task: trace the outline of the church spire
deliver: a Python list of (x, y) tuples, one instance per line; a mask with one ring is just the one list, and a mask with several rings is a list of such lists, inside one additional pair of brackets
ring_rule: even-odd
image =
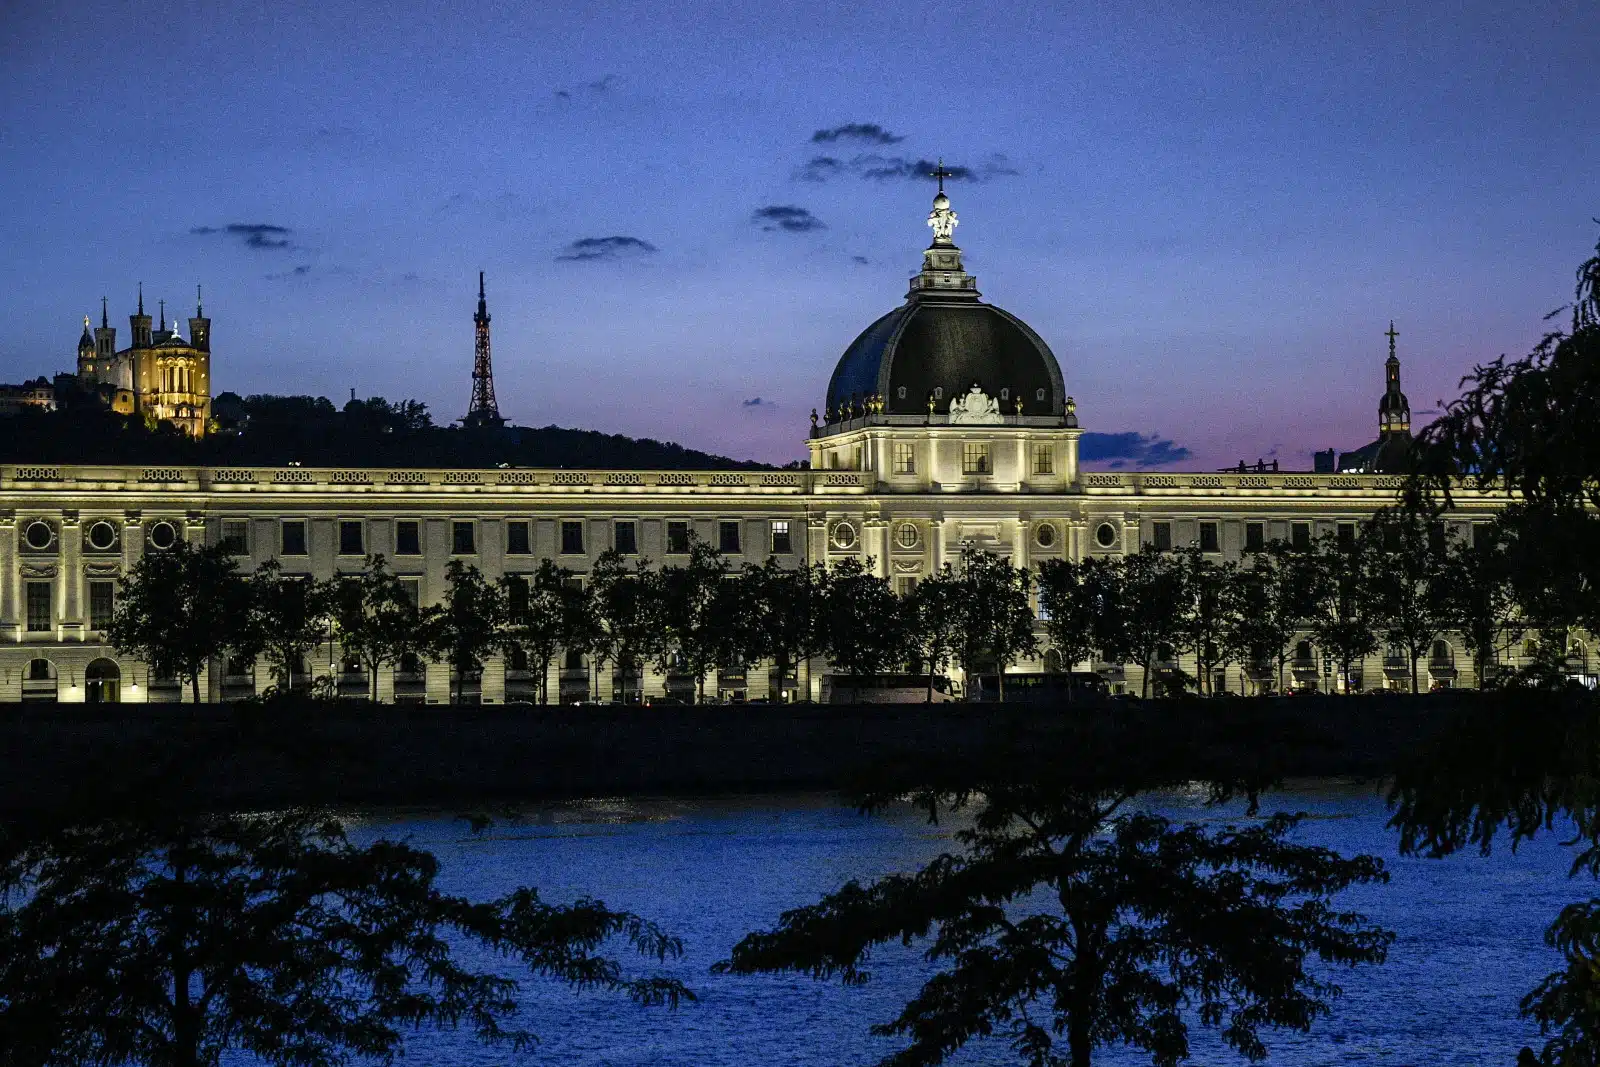
[(1396, 341), (1398, 334), (1392, 320), (1385, 334), (1389, 344), (1389, 353), (1385, 367), (1386, 390), (1379, 407), (1380, 423), (1380, 436), (1397, 434), (1409, 437), (1410, 433), (1409, 423), (1410, 419), (1409, 403), (1401, 387), (1400, 362), (1396, 353)]
[(108, 304), (107, 297), (102, 296), (102, 328), (109, 328), (108, 313)]

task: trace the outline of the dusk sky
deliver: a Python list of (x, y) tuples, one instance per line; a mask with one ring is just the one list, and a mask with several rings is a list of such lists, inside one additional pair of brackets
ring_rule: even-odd
[(934, 189), (918, 161), (940, 159), (965, 173), (950, 185), (960, 244), (986, 298), (1029, 322), (1055, 350), (1085, 429), (1128, 437), (1095, 441), (1102, 461), (1202, 469), (1263, 456), (1308, 469), (1312, 450), (1372, 440), (1391, 317), (1417, 423), (1475, 362), (1530, 348), (1600, 230), (1600, 3), (1174, 4), (774, 4), (286, 3), (165, 5), (13, 0), (0, 6), (0, 378), (11, 381), (71, 368), (82, 319), (106, 296), (124, 348), (137, 285), (187, 318), (198, 282), (214, 324), (214, 390), (420, 398), (445, 422), (468, 407), (477, 271), (487, 271), (499, 408), (510, 420), (645, 435), (776, 463), (804, 456), (804, 435), (839, 354), (872, 319), (899, 303), (929, 237), (924, 221)]

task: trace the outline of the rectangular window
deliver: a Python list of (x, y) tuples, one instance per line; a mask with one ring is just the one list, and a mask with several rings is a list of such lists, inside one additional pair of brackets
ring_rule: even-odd
[(740, 552), (740, 523), (736, 520), (724, 520), (719, 523), (719, 551), (725, 553), (736, 554)]
[(1152, 533), (1152, 544), (1157, 552), (1166, 552), (1172, 550), (1172, 531), (1170, 522), (1154, 522)]
[(580, 575), (570, 575), (562, 578), (562, 584), (564, 588), (570, 589), (576, 591), (583, 591), (585, 578)]
[(357, 520), (346, 520), (339, 523), (339, 555), (355, 556), (364, 554), (363, 522)]
[(1053, 446), (1046, 444), (1036, 444), (1034, 451), (1033, 473), (1037, 475), (1046, 475), (1053, 474), (1054, 469), (1053, 458)]
[(987, 443), (973, 442), (963, 443), (962, 464), (962, 473), (968, 475), (982, 475), (990, 473), (990, 466), (989, 447)]
[(89, 581), (90, 630), (103, 631), (110, 627), (114, 607), (114, 599), (115, 583), (111, 581)]
[(1218, 527), (1217, 522), (1200, 522), (1199, 527), (1199, 546), (1201, 551), (1207, 553), (1215, 553), (1220, 551), (1220, 545)]
[(221, 545), (229, 555), (241, 556), (249, 554), (248, 539), (249, 524), (247, 520), (224, 520), (221, 525)]
[(914, 594), (918, 579), (913, 576), (903, 576), (896, 579), (896, 592), (902, 598), (907, 598)]
[(561, 553), (566, 554), (584, 554), (583, 524), (581, 520), (565, 520), (560, 523), (561, 535)]
[(1356, 540), (1356, 524), (1347, 522), (1340, 522), (1337, 527), (1337, 539), (1340, 546), (1346, 548), (1353, 546)]
[(471, 520), (465, 521), (453, 521), (452, 526), (452, 555), (470, 555), (475, 554), (475, 525)]
[(1296, 522), (1291, 524), (1291, 537), (1293, 549), (1297, 551), (1308, 551), (1311, 547), (1311, 524), (1303, 522)]
[(626, 555), (638, 554), (637, 529), (635, 522), (631, 520), (617, 520), (614, 525), (614, 548), (618, 553)]
[(52, 583), (47, 581), (28, 581), (26, 585), (26, 599), (27, 629), (31, 632), (46, 632), (52, 630), (54, 623), (52, 605)]
[(506, 579), (507, 601), (508, 610), (513, 620), (521, 620), (525, 618), (529, 609), (529, 585), (527, 579), (519, 575), (508, 575)]
[(771, 524), (771, 554), (788, 554), (793, 551), (791, 537), (790, 524), (788, 520), (774, 520)]
[(666, 553), (671, 554), (686, 554), (689, 550), (689, 524), (685, 521), (669, 521), (666, 525)]
[(1262, 522), (1250, 522), (1245, 524), (1245, 552), (1256, 552), (1263, 551), (1265, 547), (1265, 528)]
[(506, 523), (506, 554), (511, 555), (526, 555), (531, 554), (530, 524), (525, 520), (515, 520)]
[(280, 529), (281, 537), (280, 554), (288, 556), (302, 556), (307, 554), (306, 523), (302, 520), (289, 520), (282, 522)]
[(915, 448), (912, 442), (896, 442), (894, 449), (893, 470), (894, 474), (910, 474), (915, 473)]
[(396, 523), (395, 555), (421, 555), (420, 522), (415, 520), (401, 520)]
[(401, 577), (399, 582), (402, 592), (413, 607), (420, 607), (420, 578), (410, 577)]

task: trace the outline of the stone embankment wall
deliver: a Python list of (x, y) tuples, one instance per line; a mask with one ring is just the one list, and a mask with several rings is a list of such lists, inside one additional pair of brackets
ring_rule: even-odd
[(1053, 781), (1245, 777), (1382, 776), (1399, 755), (1429, 741), (1477, 696), (1464, 694), (1418, 698), (1299, 698), (1260, 700), (1129, 702), (1096, 709), (977, 705), (684, 707), (676, 708), (245, 707), (236, 705), (13, 705), (0, 710), (0, 813), (81, 808), (108, 812), (159, 797), (185, 804), (259, 807), (317, 803), (360, 805), (466, 805), (598, 796), (876, 788), (1030, 770)]

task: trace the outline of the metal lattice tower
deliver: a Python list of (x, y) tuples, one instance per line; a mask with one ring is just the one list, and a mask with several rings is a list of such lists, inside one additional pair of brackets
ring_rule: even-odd
[(475, 357), (471, 401), (464, 422), (468, 427), (500, 426), (504, 421), (498, 410), (493, 381), (490, 346), (490, 316), (487, 311), (484, 287), (484, 273), (480, 271), (480, 286), (477, 311), (474, 317), (475, 331)]

